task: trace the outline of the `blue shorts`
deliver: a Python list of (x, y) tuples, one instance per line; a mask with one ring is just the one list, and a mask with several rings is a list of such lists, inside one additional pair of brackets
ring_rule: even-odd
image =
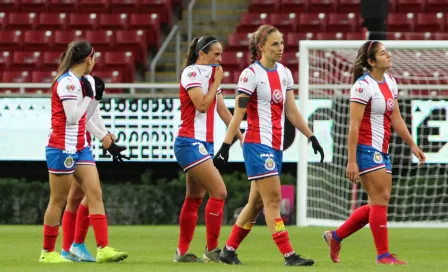
[(283, 152), (280, 150), (276, 150), (263, 144), (249, 143), (243, 143), (243, 153), (248, 180), (256, 180), (264, 178), (281, 174)]
[(75, 152), (50, 147), (46, 146), (46, 158), (48, 170), (50, 173), (57, 174), (72, 174), (75, 170), (76, 165), (96, 165), (93, 156), (92, 152), (90, 147), (85, 147), (83, 150)]
[(191, 168), (209, 159), (212, 159), (214, 155), (214, 148), (213, 143), (205, 142), (191, 138), (183, 137), (176, 137), (174, 144), (174, 150), (175, 156), (179, 165), (180, 165), (184, 172), (186, 172)]
[(359, 174), (362, 175), (374, 171), (384, 168), (386, 168), (386, 172), (392, 174), (392, 168), (390, 160), (390, 155), (377, 150), (371, 146), (363, 145), (357, 145), (357, 156), (356, 158), (359, 169)]

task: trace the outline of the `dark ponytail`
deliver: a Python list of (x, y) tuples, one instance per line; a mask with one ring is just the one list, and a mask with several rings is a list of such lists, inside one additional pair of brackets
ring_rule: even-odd
[(381, 43), (377, 41), (367, 41), (359, 48), (357, 56), (354, 65), (353, 83), (354, 83), (364, 74), (365, 70), (371, 71), (372, 70), (372, 66), (368, 63), (368, 59), (370, 59), (374, 61), (376, 61), (376, 53), (378, 46)]
[(202, 51), (206, 54), (210, 51), (211, 47), (211, 45), (218, 41), (217, 39), (211, 36), (204, 36), (200, 38), (199, 37), (195, 37), (191, 43), (185, 57), (181, 70), (184, 70), (186, 67), (196, 63), (200, 51)]
[(257, 30), (257, 31), (253, 33), (250, 39), (249, 48), (249, 49), (251, 56), (250, 61), (251, 59), (251, 63), (253, 63), (257, 61), (258, 55), (258, 44), (264, 45), (266, 42), (269, 35), (274, 32), (278, 31), (278, 29), (271, 25), (261, 25)]
[(90, 56), (94, 56), (94, 50), (90, 43), (84, 40), (82, 41), (77, 41), (71, 42), (68, 46), (66, 51), (62, 54), (60, 59), (60, 63), (57, 74), (53, 82), (54, 83), (61, 75), (65, 73), (75, 65), (83, 63), (86, 58)]

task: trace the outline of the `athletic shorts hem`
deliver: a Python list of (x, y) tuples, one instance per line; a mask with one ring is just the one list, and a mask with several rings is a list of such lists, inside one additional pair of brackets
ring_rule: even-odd
[(366, 169), (362, 171), (361, 170), (359, 174), (361, 177), (361, 175), (371, 172), (385, 168), (386, 168), (386, 165), (385, 164), (381, 164), (383, 165), (379, 165), (371, 168)]
[(58, 170), (48, 169), (48, 172), (53, 174), (62, 175), (69, 175), (74, 173), (75, 171), (75, 169), (71, 170)]
[(189, 165), (188, 165), (182, 170), (185, 172), (186, 172), (193, 167), (198, 165), (212, 158), (210, 155), (208, 155), (202, 158), (197, 161), (194, 162)]
[(276, 172), (270, 172), (266, 173), (253, 176), (248, 176), (248, 179), (249, 181), (262, 179), (273, 176), (279, 175), (278, 171), (274, 171)]

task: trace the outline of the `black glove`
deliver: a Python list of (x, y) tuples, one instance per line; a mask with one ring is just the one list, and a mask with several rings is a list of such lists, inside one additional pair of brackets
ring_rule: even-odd
[(100, 101), (101, 101), (102, 98), (104, 93), (105, 88), (105, 84), (103, 80), (96, 76), (94, 76), (95, 84), (95, 100)]
[(126, 146), (119, 146), (112, 142), (111, 146), (106, 150), (111, 154), (113, 158), (113, 162), (117, 163), (121, 163), (123, 162), (123, 158), (129, 160), (131, 158), (120, 153), (128, 148), (124, 147)]
[(229, 150), (231, 145), (226, 143), (223, 143), (221, 147), (215, 156), (213, 160), (213, 162), (216, 168), (220, 169), (221, 168), (228, 162), (229, 156)]
[(82, 76), (81, 79), (82, 87), (85, 91), (86, 96), (93, 98), (94, 94), (93, 89), (88, 79), (84, 76)]
[(319, 142), (315, 136), (314, 135), (309, 138), (309, 141), (311, 141), (313, 150), (314, 150), (314, 154), (318, 154), (316, 153), (319, 152), (321, 156), (320, 164), (321, 163), (322, 163), (324, 159), (324, 152)]

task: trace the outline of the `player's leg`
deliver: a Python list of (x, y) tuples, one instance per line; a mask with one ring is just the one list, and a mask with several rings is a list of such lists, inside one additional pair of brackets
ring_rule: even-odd
[(89, 147), (88, 147), (81, 151), (80, 150), (79, 160), (83, 162), (89, 161), (93, 164), (77, 164), (76, 166), (75, 175), (76, 179), (80, 184), (85, 194), (88, 201), (89, 213), (89, 217), (94, 233), (97, 245), (97, 251), (96, 262), (117, 262), (127, 258), (128, 254), (124, 252), (119, 252), (109, 246), (108, 239), (108, 226), (102, 196), (102, 192), (98, 172), (94, 162), (92, 154)]
[(219, 256), (221, 261), (228, 264), (235, 264), (237, 265), (242, 264), (235, 252), (238, 248), (240, 244), (249, 233), (255, 223), (256, 218), (259, 213), (263, 208), (263, 201), (258, 191), (257, 185), (255, 181), (251, 181), (251, 184), (248, 202), (240, 213), (233, 227), (230, 235), (222, 251)]
[(192, 253), (188, 252), (189, 247), (194, 235), (195, 230), (198, 218), (198, 211), (201, 204), (204, 196), (206, 192), (204, 188), (196, 182), (189, 172), (187, 172), (186, 177), (186, 197), (183, 204), (179, 218), (179, 222), (180, 232), (179, 236), (178, 247), (174, 260), (176, 262), (195, 262), (202, 261), (197, 256)]
[(257, 184), (258, 190), (263, 200), (266, 223), (279, 250), (285, 258), (285, 265), (292, 266), (309, 266), (314, 264), (314, 261), (310, 259), (304, 259), (295, 253), (291, 245), (288, 233), (286, 230), (285, 226), (280, 214), (281, 198), (281, 191), (280, 178), (276, 175), (257, 180)]
[(86, 197), (84, 197), (81, 202), (78, 208), (76, 222), (74, 241), (74, 243), (79, 244), (84, 244), (88, 231), (90, 224), (89, 215), (88, 202)]

